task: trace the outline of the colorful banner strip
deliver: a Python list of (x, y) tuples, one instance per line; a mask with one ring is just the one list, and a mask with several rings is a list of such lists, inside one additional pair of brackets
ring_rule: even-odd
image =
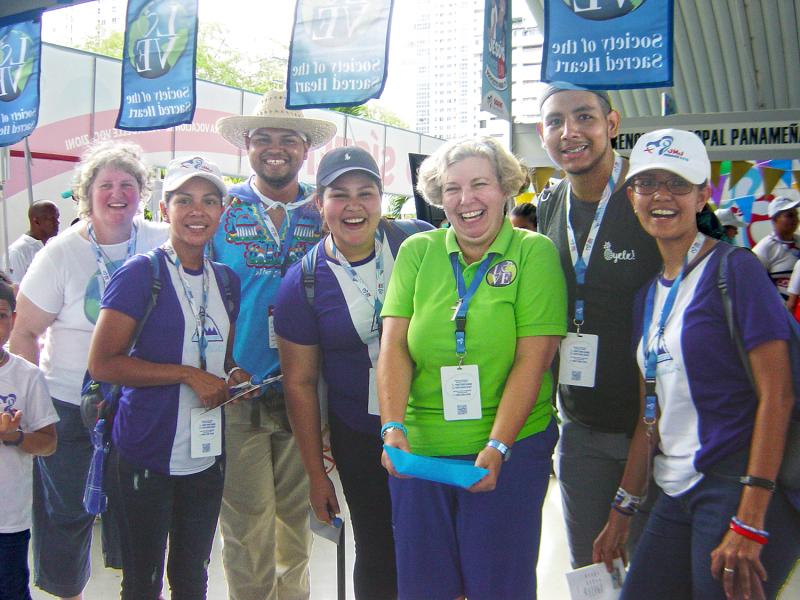
[(484, 17), (484, 37), (482, 71), (481, 109), (507, 120), (511, 121), (511, 69), (512, 65), (511, 48), (512, 21), (509, 0), (485, 0)]
[(578, 2), (569, 0), (544, 0), (544, 38), (542, 72), (542, 82), (564, 81), (592, 89), (611, 89), (671, 87), (673, 83), (673, 0), (615, 0)]
[(367, 2), (333, 2), (318, 0), (297, 0), (287, 72), (287, 108), (295, 109), (361, 105), (370, 99), (380, 97), (385, 84), (388, 68), (389, 37), (393, 7), (393, 0), (371, 0)]
[(136, 131), (168, 128), (192, 122), (195, 109), (195, 77), (197, 34), (197, 0), (129, 0), (127, 14), (123, 59), (121, 102), (115, 128)]
[(31, 134), (37, 126), (39, 115), (39, 91), (41, 44), (41, 22), (28, 21), (0, 27), (0, 147), (13, 145)]

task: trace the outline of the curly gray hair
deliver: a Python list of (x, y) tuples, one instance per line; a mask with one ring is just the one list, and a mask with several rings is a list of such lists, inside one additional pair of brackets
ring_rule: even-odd
[(442, 191), (444, 178), (448, 167), (469, 157), (486, 158), (494, 167), (497, 178), (504, 195), (508, 198), (517, 195), (525, 179), (527, 170), (514, 155), (509, 152), (493, 137), (479, 137), (479, 138), (447, 142), (424, 160), (419, 169), (417, 189), (429, 203), (438, 206), (442, 206)]
[(100, 170), (106, 167), (111, 167), (128, 173), (136, 179), (139, 185), (140, 200), (145, 201), (149, 198), (151, 190), (150, 174), (142, 159), (142, 148), (136, 144), (128, 142), (104, 142), (92, 146), (85, 152), (79, 164), (76, 168), (72, 187), (73, 195), (78, 203), (78, 216), (86, 221), (92, 212), (92, 205), (91, 194), (92, 186)]

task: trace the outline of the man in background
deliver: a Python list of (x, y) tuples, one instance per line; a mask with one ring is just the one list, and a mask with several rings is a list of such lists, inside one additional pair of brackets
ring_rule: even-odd
[(28, 208), (29, 229), (9, 246), (8, 256), (9, 266), (9, 274), (14, 284), (18, 285), (27, 271), (36, 253), (43, 248), (48, 239), (58, 234), (60, 213), (55, 204), (49, 201), (37, 201)]

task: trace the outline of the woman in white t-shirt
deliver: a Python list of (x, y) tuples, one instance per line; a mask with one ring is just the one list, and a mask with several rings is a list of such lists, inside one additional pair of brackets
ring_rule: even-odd
[[(150, 194), (149, 173), (141, 158), (141, 148), (134, 144), (108, 143), (90, 148), (76, 169), (73, 191), (81, 220), (53, 239), (36, 256), (19, 291), (16, 324), (10, 343), (11, 351), (41, 366), (60, 420), (57, 426), (59, 444), (56, 453), (49, 457), (37, 457), (34, 468), (33, 548), (35, 584), (53, 595), (64, 598), (80, 598), (90, 575), (90, 553), (93, 516), (86, 513), (82, 504), (83, 491), (92, 451), (89, 435), (80, 415), (80, 397), (91, 336), (99, 313), (100, 299), (111, 274), (131, 255), (152, 249), (166, 240), (167, 227), (145, 221), (139, 215), (140, 205)], [(108, 566), (120, 567), (119, 549), (113, 543), (106, 545), (104, 554)], [(103, 520), (104, 542), (116, 539), (112, 518)], [(44, 337), (43, 353), (39, 354), (39, 338)]]

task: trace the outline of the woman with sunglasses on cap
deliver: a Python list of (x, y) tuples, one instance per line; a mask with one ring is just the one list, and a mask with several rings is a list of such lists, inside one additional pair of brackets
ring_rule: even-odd
[[(207, 570), (223, 492), (222, 417), (219, 405), (228, 400), (228, 385), (246, 381), (250, 376), (234, 365), (231, 354), (240, 293), (238, 277), (226, 266), (205, 259), (205, 248), (218, 226), (226, 189), (217, 166), (198, 156), (173, 160), (167, 168), (161, 211), (169, 226), (169, 241), (149, 255), (137, 255), (114, 273), (104, 294), (100, 314), (89, 354), (89, 369), (94, 379), (122, 386), (112, 430), (113, 449), (109, 458), (107, 477), (110, 499), (121, 508), (118, 518), (123, 546), (122, 600), (157, 600), (162, 588), (165, 549), (169, 538), (168, 578), (173, 598), (206, 598)], [(156, 276), (162, 287), (150, 313), (145, 313)], [(144, 322), (129, 354), (128, 350), (142, 318)]]
[(356, 551), (354, 574), (355, 597), (359, 600), (388, 600), (397, 596), (394, 549), (387, 475), (381, 464), (380, 422), (374, 376), (380, 343), (381, 325), (380, 310), (399, 246), (410, 233), (434, 228), (421, 221), (390, 222), (381, 217), (382, 185), (379, 168), (369, 153), (357, 147), (342, 147), (326, 153), (317, 169), (316, 201), (330, 233), (301, 262), (291, 266), (281, 285), (275, 308), (275, 320), (287, 406), (292, 427), (310, 482), (310, 503), (318, 520), (330, 523), (340, 509), (334, 488), (325, 470), (322, 449), (320, 408), (317, 389), (321, 374), (326, 383), (331, 450), (338, 469), (353, 523)]
[[(623, 554), (631, 514), (638, 510), (651, 462), (660, 491), (632, 560), (622, 594), (622, 599), (659, 599), (774, 598), (800, 554), (800, 515), (791, 506), (783, 490), (775, 485), (794, 401), (787, 348), (789, 329), (783, 305), (762, 266), (750, 252), (732, 251), (728, 257), (728, 276), (733, 318), (742, 340), (756, 385), (751, 384), (729, 330), (718, 282), (721, 257), (729, 247), (698, 232), (697, 217), (709, 197), (710, 164), (703, 143), (692, 132), (670, 129), (651, 132), (641, 137), (631, 153), (628, 194), (643, 228), (655, 238), (665, 265), (661, 274), (639, 294), (634, 322), (638, 324), (636, 356), (643, 376), (641, 413), (619, 490), (612, 501), (607, 525), (595, 542), (594, 559), (608, 564)], [(714, 353), (708, 353), (709, 343), (714, 342)]]

